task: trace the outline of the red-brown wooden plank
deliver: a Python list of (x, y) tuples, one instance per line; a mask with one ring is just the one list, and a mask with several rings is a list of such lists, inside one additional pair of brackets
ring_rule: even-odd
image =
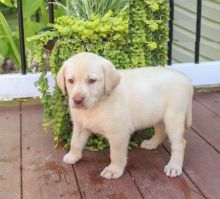
[(208, 93), (199, 93), (195, 95), (195, 99), (200, 103), (207, 107), (208, 109), (217, 114), (220, 116), (220, 92), (212, 92)]
[(179, 198), (177, 199), (186, 198), (204, 198), (201, 194), (189, 180), (184, 173), (181, 177), (171, 178), (167, 177), (164, 173), (163, 170), (169, 159), (168, 153), (160, 146), (157, 151), (152, 151), (141, 149), (137, 149), (130, 152), (129, 159), (129, 164), (128, 168), (140, 190), (144, 196), (144, 198), (151, 199), (162, 199)]
[(22, 153), (23, 175), (23, 199), (38, 198), (48, 199), (69, 198), (81, 198), (80, 194), (73, 170), (72, 166), (63, 163), (62, 159), (65, 152), (63, 149), (54, 149), (54, 145), (53, 138), (51, 134), (45, 134), (42, 129), (42, 109), (41, 105), (35, 104), (22, 104)]
[(0, 107), (0, 198), (3, 199), (10, 198), (17, 199), (21, 198), (21, 186), (20, 157), (20, 104), (17, 100), (17, 102), (13, 102), (5, 103), (1, 102)]
[[(192, 130), (191, 130), (186, 134), (186, 138), (188, 142), (186, 149), (184, 164), (183, 169), (184, 167), (184, 170), (192, 180), (199, 188), (202, 192), (207, 198), (219, 198), (220, 194), (220, 188), (219, 190), (220, 180), (220, 154), (217, 152), (208, 144)], [(166, 142), (166, 147), (169, 151), (171, 149), (170, 148)]]
[(220, 152), (220, 116), (216, 115), (216, 114), (211, 112), (198, 102), (194, 100), (193, 103), (193, 119), (192, 128), (207, 141), (211, 145), (217, 150)]
[(125, 173), (121, 178), (112, 180), (105, 179), (100, 177), (100, 173), (104, 167), (108, 165), (109, 161), (109, 155), (108, 150), (101, 152), (94, 152), (84, 151), (83, 158), (81, 161), (77, 162), (74, 166), (81, 191), (83, 198), (88, 199), (101, 199), (105, 198), (112, 199), (138, 199), (142, 197), (137, 188), (133, 180), (126, 170)]

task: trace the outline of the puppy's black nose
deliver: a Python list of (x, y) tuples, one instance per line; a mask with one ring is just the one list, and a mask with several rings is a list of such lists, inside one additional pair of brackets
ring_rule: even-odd
[(75, 96), (73, 99), (74, 103), (77, 105), (79, 105), (83, 103), (85, 97), (81, 96)]

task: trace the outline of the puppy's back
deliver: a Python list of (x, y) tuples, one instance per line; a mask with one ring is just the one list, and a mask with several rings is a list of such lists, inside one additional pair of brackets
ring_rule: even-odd
[(168, 89), (178, 89), (182, 90), (187, 89), (192, 89), (192, 84), (190, 79), (182, 73), (172, 69), (161, 67), (145, 67), (141, 68), (132, 69), (124, 70), (119, 70), (122, 78), (121, 79), (121, 83), (122, 83), (130, 87), (132, 87), (133, 84), (135, 88), (136, 87), (140, 87), (142, 86), (146, 87), (148, 86), (152, 88), (157, 89), (161, 91), (163, 90), (165, 91)]

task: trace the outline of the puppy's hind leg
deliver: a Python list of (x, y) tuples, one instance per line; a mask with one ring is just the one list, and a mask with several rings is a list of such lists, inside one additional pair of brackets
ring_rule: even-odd
[(140, 147), (142, 148), (152, 150), (150, 149), (155, 149), (162, 143), (166, 136), (164, 122), (160, 121), (162, 122), (157, 123), (154, 127), (155, 132), (152, 138), (148, 140), (145, 140), (142, 142)]
[(170, 112), (166, 114), (165, 119), (165, 124), (166, 130), (169, 140), (171, 144), (171, 157), (167, 165), (165, 166), (164, 171), (166, 175), (170, 177), (174, 177), (178, 176), (182, 174), (182, 168), (184, 157), (184, 153), (186, 144), (186, 140), (184, 139), (185, 127), (184, 129), (185, 123), (185, 113), (177, 112), (179, 113), (176, 113)]
[(73, 132), (71, 140), (71, 147), (69, 152), (63, 157), (63, 161), (66, 163), (71, 164), (73, 164), (82, 158), (82, 153), (84, 146), (85, 145), (87, 140), (90, 135), (90, 132), (82, 128), (75, 123), (74, 126)]

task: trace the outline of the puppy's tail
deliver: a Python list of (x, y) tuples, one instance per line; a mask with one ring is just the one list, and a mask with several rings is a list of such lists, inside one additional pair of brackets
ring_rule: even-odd
[(191, 101), (188, 107), (188, 109), (186, 115), (186, 127), (187, 129), (191, 127), (192, 123), (192, 103)]

